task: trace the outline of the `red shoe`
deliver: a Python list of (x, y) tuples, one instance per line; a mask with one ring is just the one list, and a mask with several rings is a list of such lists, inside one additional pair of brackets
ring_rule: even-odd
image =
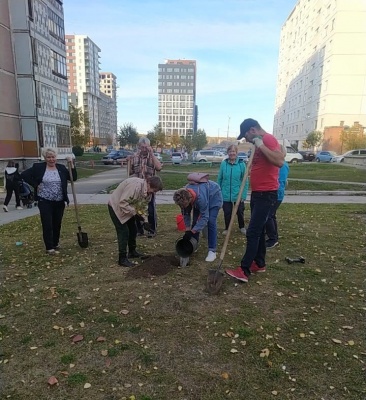
[(262, 267), (259, 267), (255, 261), (253, 261), (250, 268), (251, 273), (259, 273), (266, 272), (266, 266)]
[(245, 274), (242, 268), (240, 266), (235, 269), (230, 269), (224, 271), (230, 276), (243, 282), (248, 282), (248, 278)]

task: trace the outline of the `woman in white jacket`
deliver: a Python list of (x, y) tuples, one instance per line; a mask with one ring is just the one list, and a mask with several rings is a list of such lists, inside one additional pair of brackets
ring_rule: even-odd
[(5, 179), (6, 197), (4, 201), (3, 208), (4, 212), (8, 212), (8, 205), (11, 199), (13, 193), (14, 191), (16, 202), (16, 209), (21, 210), (23, 209), (20, 204), (19, 183), (21, 179), (20, 175), (18, 171), (18, 165), (12, 160), (10, 160), (7, 165), (5, 169)]

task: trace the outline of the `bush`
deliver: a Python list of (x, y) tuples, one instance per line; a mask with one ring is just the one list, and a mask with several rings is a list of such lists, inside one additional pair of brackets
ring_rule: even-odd
[(73, 154), (76, 156), (82, 156), (84, 153), (84, 148), (83, 148), (80, 146), (73, 146), (72, 149)]

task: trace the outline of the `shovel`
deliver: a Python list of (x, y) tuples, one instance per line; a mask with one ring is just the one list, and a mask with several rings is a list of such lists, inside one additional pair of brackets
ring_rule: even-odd
[(78, 212), (76, 195), (75, 191), (74, 182), (72, 176), (72, 171), (71, 162), (68, 162), (68, 168), (69, 172), (72, 191), (74, 203), (76, 218), (78, 226), (78, 230), (77, 235), (78, 243), (81, 248), (87, 248), (88, 246), (88, 237), (87, 233), (83, 232), (82, 231)]
[(248, 163), (240, 188), (236, 202), (233, 208), (231, 217), (229, 225), (222, 249), (220, 254), (218, 267), (215, 269), (210, 269), (208, 275), (206, 285), (206, 291), (210, 294), (217, 294), (220, 290), (223, 283), (224, 275), (221, 271), (222, 264), (224, 259), (232, 228), (234, 222), (241, 198), (245, 185), (247, 179), (250, 171), (252, 162), (254, 157), (254, 151), (252, 150), (251, 156)]

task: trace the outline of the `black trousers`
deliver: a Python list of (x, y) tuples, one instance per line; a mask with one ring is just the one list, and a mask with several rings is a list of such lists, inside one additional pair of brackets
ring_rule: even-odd
[(108, 208), (111, 219), (115, 227), (117, 235), (118, 247), (119, 253), (119, 257), (127, 257), (127, 247), (130, 252), (136, 249), (136, 235), (137, 237), (136, 221), (134, 216), (129, 219), (126, 223), (122, 224), (115, 213), (112, 207), (108, 204)]
[[(233, 208), (235, 203), (231, 202), (224, 201), (223, 203), (223, 207), (225, 226), (225, 230), (227, 230), (229, 226), (231, 218)], [(245, 208), (244, 201), (240, 201), (237, 212), (237, 217), (239, 228), (239, 229), (244, 228), (244, 210)]]
[(43, 239), (45, 244), (46, 250), (50, 250), (55, 248), (59, 243), (62, 220), (64, 212), (65, 206), (65, 201), (52, 201), (39, 198), (38, 203), (43, 233)]
[(13, 193), (14, 191), (16, 201), (16, 205), (17, 207), (20, 206), (19, 186), (18, 181), (14, 182), (7, 182), (6, 185), (6, 196), (4, 201), (4, 205), (7, 206), (9, 203), (11, 199)]

